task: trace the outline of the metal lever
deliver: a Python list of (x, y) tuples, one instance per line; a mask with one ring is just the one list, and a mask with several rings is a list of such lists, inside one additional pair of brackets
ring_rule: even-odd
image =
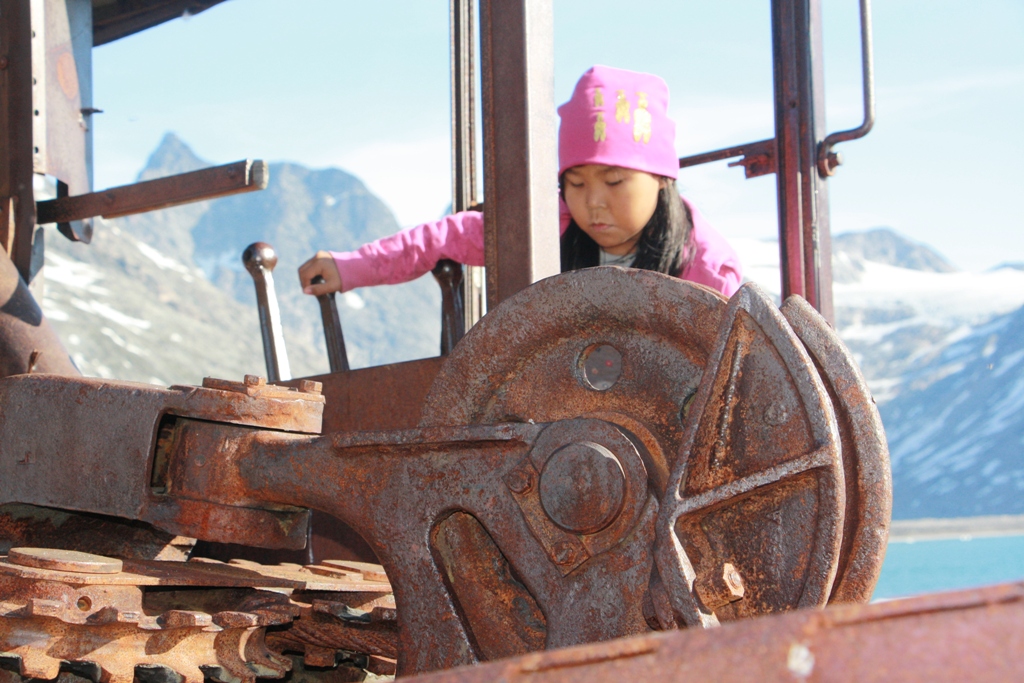
[[(341, 323), (334, 292), (318, 295), (317, 299), (320, 307), (330, 368), (331, 373), (346, 371), (350, 369)], [(323, 284), (325, 280), (319, 275), (312, 279), (311, 284)]]
[(265, 359), (267, 368), (268, 381), (275, 382), (291, 379), (291, 373), (282, 331), (281, 317), (275, 290), (272, 272), (277, 263), (277, 256), (272, 246), (263, 242), (257, 242), (248, 246), (243, 253), (242, 260), (245, 267), (252, 277), (255, 285)]
[(836, 144), (861, 138), (868, 134), (874, 125), (875, 114), (874, 99), (873, 54), (870, 9), (870, 0), (860, 0), (860, 13), (862, 56), (862, 78), (864, 121), (856, 128), (835, 132), (829, 135), (818, 145), (817, 162), (819, 174), (823, 177), (828, 177), (834, 174), (834, 169), (842, 163), (841, 155), (832, 151), (832, 147)]
[(448, 355), (465, 333), (465, 312), (463, 296), (463, 265), (451, 260), (445, 259), (438, 262), (432, 272), (441, 289), (442, 295), (442, 323), (440, 352), (441, 356)]

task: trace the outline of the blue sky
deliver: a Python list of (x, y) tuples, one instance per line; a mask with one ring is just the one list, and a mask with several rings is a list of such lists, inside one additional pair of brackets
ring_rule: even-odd
[[(401, 0), (361, 3), (338, 0), (229, 0), (197, 16), (171, 22), (94, 50), (95, 105), (106, 113), (95, 116), (96, 189), (131, 182), (165, 132), (174, 131), (201, 156), (219, 164), (247, 157), (294, 161), (313, 167), (338, 166), (358, 175), (392, 207), (403, 226), (435, 218), (450, 201), (447, 0)], [(873, 0), (878, 121), (868, 138), (839, 146), (845, 161), (830, 184), (833, 231), (840, 232), (886, 225), (933, 246), (962, 268), (980, 270), (1007, 261), (1024, 261), (1024, 224), (1019, 206), (1024, 182), (1024, 2), (1017, 0)], [(654, 72), (670, 83), (679, 154), (691, 154), (773, 135), (769, 0), (619, 0), (555, 0), (556, 102), (567, 100), (577, 77), (594, 63)], [(679, 185), (721, 231), (732, 237), (772, 237), (776, 231), (774, 176), (749, 180), (723, 162), (681, 172)], [(857, 0), (824, 0), (827, 120), (829, 131), (855, 126), (861, 118)]]

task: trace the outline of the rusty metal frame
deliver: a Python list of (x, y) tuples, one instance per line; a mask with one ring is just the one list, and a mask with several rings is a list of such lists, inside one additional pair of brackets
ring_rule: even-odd
[(35, 226), (35, 203), (33, 193), (33, 118), (32, 29), (29, 3), (21, 0), (3, 0), (0, 10), (0, 112), (0, 223), (0, 240), (25, 282), (31, 282), (32, 243)]
[(818, 141), (825, 137), (824, 84), (821, 15), (821, 0), (772, 0), (773, 51), (775, 66), (775, 111), (778, 172), (776, 176), (778, 203), (780, 260), (783, 299), (794, 294), (803, 296), (830, 321), (834, 319), (831, 270), (831, 243), (829, 222), (827, 181), (817, 173)]
[(550, 0), (480, 0), (480, 10), (485, 196), (485, 256), (487, 283), (487, 304), (489, 310), (530, 284), (560, 271), (557, 196), (552, 187), (557, 171), (553, 83), (553, 10)]
[(245, 160), (223, 165), (108, 189), (103, 191), (37, 202), (38, 220), (40, 224), (69, 222), (97, 216), (113, 218), (167, 208), (178, 205), (265, 189), (269, 181), (269, 170), (266, 162), (259, 160)]

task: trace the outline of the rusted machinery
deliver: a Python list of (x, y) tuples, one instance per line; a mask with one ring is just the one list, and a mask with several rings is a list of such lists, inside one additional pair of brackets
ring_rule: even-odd
[[(857, 606), (869, 598), (884, 555), (891, 491), (884, 437), (876, 410), (853, 362), (823, 317), (798, 295), (777, 307), (753, 284), (727, 302), (709, 289), (650, 273), (608, 267), (554, 276), (556, 200), (547, 191), (552, 173), (550, 5), (542, 0), (481, 0), (482, 97), (489, 311), (477, 324), (479, 291), (458, 296), (458, 269), (444, 263), (436, 274), (445, 291), (445, 356), (391, 366), (348, 371), (342, 354), (332, 356), (332, 374), (271, 385), (256, 375), (167, 388), (78, 377), (25, 285), (38, 274), (42, 244), (37, 223), (53, 221), (72, 239), (89, 240), (88, 220), (266, 186), (265, 166), (258, 161), (93, 194), (88, 184), (87, 91), (70, 88), (69, 67), (88, 86), (87, 52), (73, 42), (91, 34), (95, 45), (213, 2), (209, 0), (0, 0), (0, 678), (116, 683), (247, 683), (257, 678), (341, 682), (370, 675), (415, 674), (504, 658), (503, 662), (435, 674), (461, 680), (683, 676), (788, 679), (859, 674), (881, 652), (886, 666), (866, 670), (931, 676), (921, 664), (921, 643), (964, 632), (936, 661), (1009, 678), (1020, 666), (997, 669), (977, 634), (1020, 646), (1020, 590), (1013, 586), (920, 604)], [(818, 1), (774, 0), (777, 138), (682, 160), (681, 165), (740, 156), (748, 175), (776, 172), (786, 294), (802, 295), (830, 315), (826, 178), (837, 162), (830, 145), (858, 132), (824, 138), (821, 99)], [(456, 210), (474, 204), (472, 2), (452, 2)], [(308, 549), (301, 565), (188, 559), (196, 539), (269, 549)], [(354, 530), (382, 564), (332, 558), (330, 540), (317, 536), (310, 510), (326, 513)], [(35, 202), (29, 180), (46, 171), (65, 184), (56, 199)], [(913, 625), (911, 636), (902, 635), (906, 668), (894, 668), (894, 633)], [(270, 252), (250, 254), (251, 272), (266, 279)], [(59, 112), (33, 124), (31, 103)], [(44, 133), (75, 145), (33, 145)], [(58, 29), (34, 32), (41, 15)], [(268, 358), (281, 345), (268, 329)]]
[[(884, 437), (873, 405), (848, 356), (820, 315), (796, 297), (779, 310), (752, 284), (729, 301), (702, 287), (647, 272), (605, 268), (556, 276), (522, 291), (486, 316), (447, 357), (430, 391), (418, 429), (318, 435), (324, 403), (319, 384), (304, 380), (297, 389), (270, 386), (257, 378), (168, 389), (80, 378), (25, 374), (0, 381), (0, 464), (8, 475), (0, 486), (0, 501), (140, 520), (172, 535), (269, 547), (299, 547), (306, 541), (307, 508), (325, 511), (355, 529), (381, 560), (397, 605), (397, 619), (375, 625), (372, 609), (389, 588), (351, 579), (349, 564), (327, 563), (306, 569), (133, 560), (100, 571), (84, 559), (12, 554), (4, 563), (6, 616), (0, 650), (18, 656), (21, 676), (53, 678), (62, 660), (96, 665), (102, 677), (129, 678), (131, 669), (83, 647), (56, 658), (40, 642), (91, 642), (100, 626), (116, 632), (129, 661), (172, 669), (189, 680), (205, 667), (223, 680), (283, 675), (289, 652), (303, 653), (306, 666), (332, 664), (352, 652), (396, 659), (400, 672), (412, 673), (677, 627), (708, 627), (739, 618), (870, 597), (885, 545), (890, 491)], [(148, 659), (163, 630), (195, 634), (195, 645)], [(70, 463), (100, 485), (82, 487), (65, 475)], [(45, 435), (21, 429), (27, 419), (53, 425)], [(253, 604), (272, 598), (280, 610), (267, 618)], [(245, 656), (224, 660), (217, 637)], [(294, 589), (291, 599), (259, 589)], [(241, 597), (214, 588), (245, 588)]]

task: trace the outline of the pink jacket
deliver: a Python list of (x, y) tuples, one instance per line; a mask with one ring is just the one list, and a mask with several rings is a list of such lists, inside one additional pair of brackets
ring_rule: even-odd
[[(352, 252), (331, 252), (341, 276), (344, 291), (365, 286), (403, 283), (417, 278), (428, 272), (443, 258), (469, 265), (484, 266), (484, 244), (483, 213), (468, 211), (447, 216), (437, 221), (422, 224), (370, 243)], [(708, 286), (728, 296), (732, 295), (742, 282), (741, 265), (734, 250), (689, 201), (683, 199), (692, 214), (696, 254), (691, 262), (678, 276), (682, 279)], [(560, 228), (563, 234), (571, 218), (563, 202)]]

